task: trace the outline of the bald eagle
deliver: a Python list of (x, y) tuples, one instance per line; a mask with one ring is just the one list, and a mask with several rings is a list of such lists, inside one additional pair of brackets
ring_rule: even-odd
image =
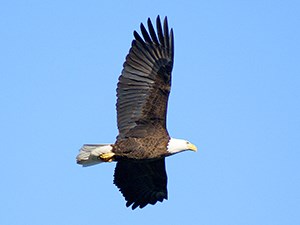
[(165, 166), (165, 157), (172, 155), (185, 150), (197, 151), (196, 146), (185, 140), (172, 138), (169, 135), (166, 126), (166, 120), (167, 106), (171, 83), (171, 75), (174, 59), (174, 42), (173, 29), (169, 30), (166, 16), (162, 27), (159, 15), (156, 20), (156, 33), (149, 17), (147, 22), (148, 26), (148, 32), (142, 22), (140, 26), (142, 37), (135, 31), (133, 41), (122, 70), (117, 87), (117, 122), (119, 133), (114, 144), (89, 144), (83, 145), (77, 157), (77, 163), (84, 166), (88, 166), (104, 162), (117, 162), (114, 175), (114, 183), (119, 189), (125, 198), (127, 207), (132, 206), (132, 210), (138, 207), (142, 208), (149, 204), (153, 205), (168, 198), (167, 189), (167, 176)]

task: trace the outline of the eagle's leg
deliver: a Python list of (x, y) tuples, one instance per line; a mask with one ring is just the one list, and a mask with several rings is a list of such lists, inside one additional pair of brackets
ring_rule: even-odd
[(99, 156), (100, 159), (105, 162), (112, 162), (113, 160), (113, 158), (115, 154), (116, 153), (110, 152), (106, 153), (104, 153), (100, 155)]

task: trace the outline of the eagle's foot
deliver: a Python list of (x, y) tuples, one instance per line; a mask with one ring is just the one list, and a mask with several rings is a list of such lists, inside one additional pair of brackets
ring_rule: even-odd
[(105, 162), (112, 162), (113, 160), (113, 156), (114, 158), (115, 153), (110, 152), (108, 153), (104, 153), (99, 156), (100, 159)]

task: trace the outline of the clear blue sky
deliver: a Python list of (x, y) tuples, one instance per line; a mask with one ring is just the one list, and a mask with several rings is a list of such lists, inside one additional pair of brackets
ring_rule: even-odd
[[(0, 114), (1, 160), (0, 225), (28, 225), (165, 224), (180, 225), (184, 224), (223, 225), (296, 225), (300, 224), (300, 35), (300, 1), (233, 1), (104, 1), (12, 1), (0, 2)], [(115, 91), (118, 77), (133, 37), (132, 32), (149, 17), (153, 19), (158, 15), (168, 16), (170, 26), (175, 30), (175, 64), (173, 72), (173, 85), (169, 103), (168, 128), (172, 137), (185, 138), (198, 145), (198, 153), (186, 152), (167, 159), (169, 201), (133, 211), (125, 207), (125, 201), (112, 182), (114, 163), (87, 168), (82, 168), (75, 163), (75, 157), (83, 143), (113, 143), (117, 134), (115, 104)]]

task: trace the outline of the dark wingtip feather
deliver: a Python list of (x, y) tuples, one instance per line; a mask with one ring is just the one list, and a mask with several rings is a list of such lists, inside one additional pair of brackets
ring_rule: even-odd
[(144, 41), (138, 33), (139, 32), (134, 31), (134, 33), (133, 33), (136, 40), (141, 43), (144, 44), (146, 43)]
[(169, 48), (169, 34), (168, 21), (166, 16), (164, 19), (164, 27), (163, 25), (164, 31), (164, 41), (165, 45), (167, 48), (168, 50)]
[(145, 41), (149, 43), (153, 42), (152, 41), (146, 29), (142, 23), (141, 22), (140, 28)]
[(149, 17), (147, 21), (149, 32), (153, 41), (156, 45), (160, 45), (159, 44), (155, 31), (151, 21)]
[(168, 53), (172, 60), (174, 59), (174, 38), (173, 29), (171, 28), (169, 33), (168, 20), (166, 15), (164, 18), (163, 23), (163, 25), (161, 20), (159, 14), (156, 19), (156, 28), (157, 32), (156, 33), (150, 18), (148, 18), (147, 22), (149, 33), (142, 22), (140, 25), (140, 28), (142, 35), (141, 37), (136, 30), (133, 34), (134, 34), (135, 40), (145, 46), (146, 43), (153, 43), (157, 45), (161, 45), (161, 46), (166, 48)]
[(134, 203), (131, 208), (133, 210), (135, 210), (139, 205), (136, 203)]
[(159, 15), (158, 15), (156, 20), (157, 32), (157, 33), (160, 43), (164, 48), (165, 44), (164, 46), (164, 40), (162, 28), (161, 21)]
[(174, 35), (173, 28), (171, 28), (170, 33), (170, 38), (169, 40), (170, 44), (169, 42), (170, 47), (169, 49), (169, 53), (173, 62), (174, 58)]

